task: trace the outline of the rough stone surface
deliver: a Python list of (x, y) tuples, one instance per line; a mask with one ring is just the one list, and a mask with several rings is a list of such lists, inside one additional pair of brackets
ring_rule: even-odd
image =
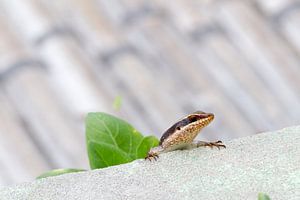
[(13, 187), (2, 189), (0, 195), (0, 200), (19, 200), (28, 199), (37, 200), (80, 199), (84, 200), (95, 199), (216, 199), (256, 199), (259, 192), (268, 193), (272, 200), (280, 199), (300, 199), (300, 125), (274, 132), (264, 133), (227, 142), (227, 149), (218, 150), (216, 149), (202, 148), (191, 150), (177, 151), (161, 155), (157, 162), (152, 162), (140, 160), (131, 163), (93, 171), (70, 174), (38, 180), (31, 183), (26, 183)]

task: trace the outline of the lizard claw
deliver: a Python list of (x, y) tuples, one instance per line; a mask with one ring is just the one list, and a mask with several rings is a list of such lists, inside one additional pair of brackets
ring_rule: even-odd
[(221, 147), (226, 148), (226, 146), (221, 142), (223, 141), (218, 140), (220, 141), (213, 142), (209, 142), (204, 145), (204, 146), (208, 146), (212, 149), (214, 147), (216, 147), (220, 150)]
[(151, 154), (147, 153), (149, 154), (145, 157), (145, 161), (146, 160), (152, 161), (153, 158), (156, 162), (159, 157), (157, 154)]

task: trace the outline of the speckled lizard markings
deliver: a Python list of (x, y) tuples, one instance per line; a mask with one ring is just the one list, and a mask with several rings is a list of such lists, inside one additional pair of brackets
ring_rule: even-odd
[(157, 159), (159, 154), (175, 150), (182, 149), (187, 149), (194, 148), (202, 146), (208, 146), (212, 148), (215, 146), (219, 149), (221, 147), (226, 148), (222, 141), (210, 142), (198, 141), (194, 141), (195, 137), (198, 135), (202, 128), (206, 127), (214, 118), (214, 114), (210, 113), (206, 113), (202, 111), (197, 111), (180, 120), (168, 129), (165, 132), (162, 136), (160, 140), (159, 146), (150, 149), (150, 150), (145, 158), (151, 161), (152, 157), (155, 161)]

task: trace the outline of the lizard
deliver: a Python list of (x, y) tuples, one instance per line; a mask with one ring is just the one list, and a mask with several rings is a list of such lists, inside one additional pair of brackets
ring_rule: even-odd
[(213, 121), (214, 117), (214, 113), (208, 113), (201, 111), (197, 111), (192, 113), (181, 119), (164, 132), (160, 139), (159, 146), (151, 148), (147, 154), (145, 158), (151, 161), (151, 159), (157, 160), (159, 158), (159, 154), (181, 149), (181, 150), (195, 148), (203, 146), (216, 147), (220, 150), (220, 147), (227, 148), (220, 140), (215, 142), (195, 141), (194, 140), (201, 130), (205, 127), (211, 122)]

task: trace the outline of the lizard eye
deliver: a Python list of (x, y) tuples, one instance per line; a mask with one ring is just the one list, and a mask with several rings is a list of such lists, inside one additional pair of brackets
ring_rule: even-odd
[(198, 119), (198, 117), (196, 116), (193, 116), (189, 117), (189, 119), (191, 123), (197, 121)]
[(181, 130), (181, 127), (178, 126), (177, 128), (176, 126), (176, 130)]

